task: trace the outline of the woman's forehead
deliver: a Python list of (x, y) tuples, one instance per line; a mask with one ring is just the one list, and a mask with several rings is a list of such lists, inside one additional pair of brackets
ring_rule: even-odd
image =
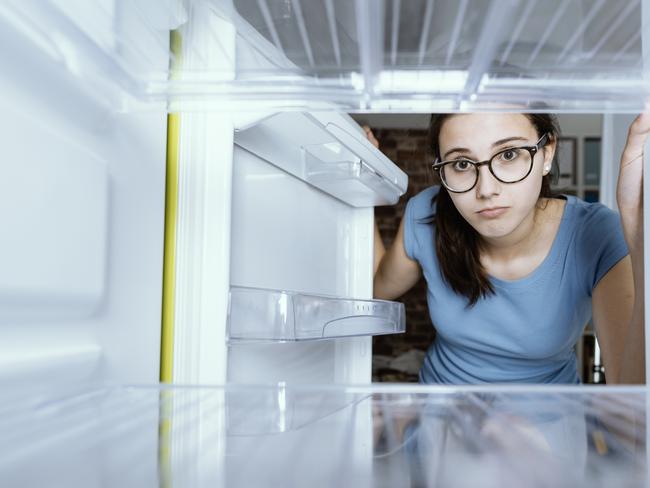
[(520, 136), (533, 138), (536, 134), (536, 129), (528, 118), (522, 113), (482, 113), (480, 114), (456, 114), (449, 117), (443, 124), (440, 131), (439, 142), (441, 146), (447, 146), (461, 144), (469, 144), (481, 146), (507, 137)]

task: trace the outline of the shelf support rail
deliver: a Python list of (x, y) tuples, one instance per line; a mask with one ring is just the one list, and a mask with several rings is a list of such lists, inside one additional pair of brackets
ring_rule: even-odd
[(492, 64), (501, 42), (505, 34), (509, 31), (508, 26), (513, 24), (514, 18), (520, 0), (496, 0), (491, 3), (481, 33), (479, 37), (471, 64), (468, 70), (468, 74), (463, 94), (464, 97), (471, 97), (475, 95), (478, 89), (484, 75)]
[(369, 102), (375, 94), (379, 76), (383, 65), (382, 59), (383, 51), (383, 26), (384, 0), (355, 0), (355, 10), (360, 64), (363, 81), (363, 87), (366, 97), (365, 103), (369, 106)]

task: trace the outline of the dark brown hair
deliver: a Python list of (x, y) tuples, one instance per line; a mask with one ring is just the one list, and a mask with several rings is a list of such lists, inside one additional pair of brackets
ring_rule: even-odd
[[(435, 249), (442, 277), (457, 294), (464, 296), (468, 299), (468, 306), (472, 306), (481, 298), (494, 293), (494, 289), (485, 270), (480, 262), (481, 240), (480, 235), (462, 216), (455, 207), (447, 190), (442, 186), (432, 201), (432, 209), (435, 204), (435, 214), (428, 221), (435, 226)], [(521, 114), (527, 117), (536, 130), (539, 137), (547, 133), (551, 134), (550, 141), (557, 141), (560, 132), (556, 117), (549, 114)], [(430, 134), (433, 153), (436, 158), (440, 158), (439, 135), (444, 122), (454, 114), (434, 114), (431, 119)], [(551, 183), (556, 174), (555, 169), (543, 177), (539, 198), (552, 196)]]

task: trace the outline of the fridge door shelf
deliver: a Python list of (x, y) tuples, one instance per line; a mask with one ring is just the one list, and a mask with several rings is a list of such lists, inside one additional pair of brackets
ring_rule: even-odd
[(313, 295), (289, 291), (242, 287), (230, 287), (229, 308), (227, 327), (227, 335), (230, 343), (263, 342), (281, 342), (329, 339), (341, 337), (378, 335), (400, 333), (405, 331), (405, 319), (404, 304), (381, 300), (350, 299), (321, 295)]
[(363, 131), (355, 121), (345, 114), (331, 112), (325, 113), (309, 113), (287, 112), (265, 117), (258, 123), (236, 133), (235, 144), (342, 201), (354, 207), (366, 207), (395, 204), (406, 191), (409, 177), (368, 141)]

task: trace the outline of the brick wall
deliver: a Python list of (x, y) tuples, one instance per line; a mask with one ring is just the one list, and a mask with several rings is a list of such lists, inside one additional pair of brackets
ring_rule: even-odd
[[(409, 184), (407, 192), (396, 206), (376, 207), (375, 214), (384, 245), (388, 248), (396, 235), (408, 199), (433, 183), (433, 176), (430, 167), (432, 160), (427, 130), (397, 129), (378, 129), (373, 131), (380, 143), (380, 150), (409, 175)], [(406, 334), (373, 337), (373, 381), (417, 381), (417, 376), (412, 373), (407, 373), (386, 367), (385, 361), (379, 361), (379, 356), (389, 356), (394, 358), (412, 349), (425, 351), (431, 343), (435, 335), (428, 313), (426, 298), (426, 285), (422, 278), (419, 283), (399, 300), (405, 302), (406, 314)]]

